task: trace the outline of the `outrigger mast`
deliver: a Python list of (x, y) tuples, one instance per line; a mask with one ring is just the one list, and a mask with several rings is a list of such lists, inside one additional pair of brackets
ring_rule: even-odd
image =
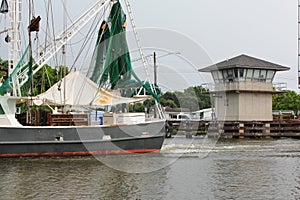
[[(70, 40), (97, 14), (108, 7), (111, 1), (109, 0), (98, 0), (97, 2), (76, 20), (76, 21), (60, 34), (56, 37), (54, 41), (48, 41), (48, 45), (44, 45), (48, 48), (39, 48), (38, 53), (33, 55), (34, 64), (37, 66), (33, 71), (32, 75), (38, 72), (56, 53)], [(9, 75), (14, 71), (16, 67), (22, 56), (21, 52), (22, 52), (21, 46), (20, 29), (22, 21), (22, 0), (9, 0), (10, 14), (10, 19), (11, 31), (12, 39), (9, 45)], [(12, 80), (10, 84), (13, 88), (13, 96), (21, 96), (20, 88), (28, 81), (28, 70), (27, 65), (20, 67), (17, 72), (15, 77), (10, 80)]]

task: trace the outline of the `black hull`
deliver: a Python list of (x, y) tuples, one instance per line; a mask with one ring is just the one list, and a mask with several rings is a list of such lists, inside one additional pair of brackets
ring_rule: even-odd
[(29, 157), (52, 156), (77, 156), (96, 155), (119, 154), (141, 153), (160, 152), (164, 139), (164, 122), (160, 121), (161, 122), (148, 123), (136, 125), (117, 126), (75, 127), (0, 127), (0, 157)]

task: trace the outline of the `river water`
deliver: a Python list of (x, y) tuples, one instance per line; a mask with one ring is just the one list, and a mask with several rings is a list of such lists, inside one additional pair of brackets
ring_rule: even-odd
[(112, 156), (69, 158), (34, 158), (2, 159), (0, 163), (0, 199), (136, 199), (235, 199), (300, 199), (300, 140), (288, 139), (249, 140), (245, 139), (237, 140), (222, 140), (216, 141), (200, 138), (190, 139), (180, 138), (166, 140), (161, 154), (118, 155)]

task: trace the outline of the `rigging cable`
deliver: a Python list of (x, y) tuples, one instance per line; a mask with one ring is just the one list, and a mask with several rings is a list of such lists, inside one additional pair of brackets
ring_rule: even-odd
[[(98, 20), (95, 18), (91, 25), (89, 30), (88, 31), (89, 34), (84, 38), (84, 42), (80, 49), (78, 54), (75, 59), (74, 63), (72, 64), (71, 69), (73, 69), (80, 56), (83, 53), (84, 47), (85, 49), (88, 44), (88, 40), (89, 41), (91, 37), (92, 39), (92, 34), (93, 34), (97, 27), (96, 25), (95, 27), (95, 24), (100, 22), (100, 20), (104, 18), (105, 13), (103, 12), (100, 16)], [(88, 51), (85, 56), (86, 59), (88, 53)], [(92, 45), (90, 40), (90, 46)], [(82, 70), (82, 68), (78, 69), (81, 70)], [(105, 11), (105, 8), (104, 9)]]
[[(104, 19), (105, 17), (105, 10), (106, 10), (105, 8), (103, 14), (100, 15), (98, 21), (95, 17), (94, 21), (91, 26), (89, 31), (90, 35), (87, 37), (85, 38), (88, 39), (89, 39), (90, 43), (89, 41), (89, 46), (91, 49), (92, 42), (90, 38), (92, 38), (92, 34), (96, 31), (97, 27), (95, 24), (100, 24), (100, 21)], [(84, 87), (86, 83), (85, 81), (84, 84), (82, 84), (80, 89), (78, 90), (80, 91), (78, 96), (76, 97), (76, 101), (79, 102), (81, 96), (82, 98), (82, 95), (81, 95), (84, 90)], [(83, 47), (84, 49), (88, 42), (88, 40), (87, 40), (81, 50), (81, 54), (83, 51)], [(88, 53), (87, 51), (84, 59), (84, 61), (87, 57)], [(102, 33), (99, 40), (100, 42), (101, 40), (101, 39), (103, 35)], [(77, 60), (79, 56), (77, 56), (76, 60), (77, 62)], [(79, 71), (83, 70), (82, 69), (82, 66), (81, 69)], [(73, 64), (72, 68), (74, 66)], [(94, 27), (93, 29), (91, 28)], [(88, 73), (87, 71), (87, 73), (86, 76)], [(96, 93), (95, 96), (96, 98)], [(75, 62), (74, 63), (75, 65)]]
[[(91, 43), (90, 39), (92, 36), (92, 35), (96, 29), (96, 27), (95, 29), (96, 25), (94, 28), (92, 28), (96, 21), (96, 20), (95, 18), (91, 26), (90, 27), (88, 35), (84, 38), (84, 41), (78, 53), (78, 54), (75, 59), (71, 67), (71, 69), (73, 69), (79, 58), (88, 44), (90, 43), (89, 47), (91, 47)], [(86, 57), (87, 57), (88, 53), (89, 52), (87, 52), (84, 57), (84, 61)], [(82, 69), (82, 67), (80, 67), (79, 71), (83, 70)], [(99, 24), (99, 19), (98, 22)]]
[[(64, 84), (63, 88), (64, 86), (64, 91), (63, 96), (64, 96), (63, 100), (64, 104), (63, 104), (65, 108), (66, 102), (65, 104), (66, 100), (66, 81), (65, 77), (67, 72), (66, 71), (66, 48), (67, 44), (66, 39), (64, 39), (64, 43), (65, 43), (62, 47), (62, 54), (63, 72)], [(63, 0), (63, 8), (64, 12), (63, 17), (63, 31), (65, 32), (67, 28), (67, 13), (66, 15), (67, 11), (66, 8), (67, 0)]]
[[(138, 33), (133, 19), (132, 12), (130, 4), (128, 0), (124, 0), (131, 23), (137, 45), (137, 46), (139, 50), (140, 55), (142, 59), (142, 60), (149, 83), (150, 81), (150, 77), (148, 69), (147, 70), (147, 65), (148, 65), (144, 54), (141, 47), (140, 40), (138, 36)], [(157, 110), (158, 108), (158, 113), (160, 118), (165, 118), (161, 104), (158, 103), (156, 99), (155, 101), (155, 103)], [(154, 89), (152, 84), (149, 84), (151, 89), (153, 93), (156, 93), (156, 90)], [(139, 92), (139, 94), (142, 90), (142, 87)]]
[(150, 80), (150, 76), (148, 71), (147, 66), (148, 65), (141, 47), (140, 41), (136, 27), (136, 26), (133, 19), (132, 12), (130, 5), (128, 0), (124, 0), (131, 23), (135, 38), (137, 46), (139, 50), (140, 55), (143, 63), (143, 65), (145, 69), (146, 74), (148, 79)]
[[(52, 37), (54, 38), (53, 43), (55, 48), (56, 48), (56, 44), (55, 33), (54, 29), (55, 25), (54, 22), (53, 7), (52, 3), (51, 3), (52, 1), (50, 0), (50, 11), (52, 26)], [(54, 56), (54, 60), (55, 66), (58, 66), (58, 62), (59, 64), (58, 59), (56, 53)], [(55, 50), (56, 52), (56, 49)]]

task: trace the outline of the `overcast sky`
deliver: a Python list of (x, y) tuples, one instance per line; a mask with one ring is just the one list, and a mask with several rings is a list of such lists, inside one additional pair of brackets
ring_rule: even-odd
[[(207, 55), (213, 63), (225, 60), (241, 54), (246, 54), (285, 66), (292, 68), (289, 72), (280, 72), (276, 75), (275, 82), (284, 82), (288, 83), (288, 89), (292, 89), (298, 91), (297, 78), (297, 40), (298, 24), (297, 16), (298, 0), (186, 0), (182, 1), (176, 0), (130, 0), (136, 26), (140, 29), (152, 27), (161, 29), (181, 35), (180, 42), (173, 42), (173, 48), (169, 51), (179, 52), (183, 53), (186, 49), (185, 45), (190, 43), (184, 43), (186, 38), (196, 43)], [(67, 3), (70, 15), (77, 16), (94, 2), (94, 0), (79, 1), (69, 0)], [(198, 57), (199, 61), (193, 63), (197, 68), (206, 67), (207, 63), (203, 55)], [(176, 65), (175, 59), (173, 61), (169, 61), (175, 57), (171, 57), (164, 64), (162, 58), (158, 61), (162, 66), (169, 65), (164, 69), (170, 69), (172, 65)], [(203, 53), (193, 47), (192, 49), (194, 58)], [(154, 46), (161, 42), (154, 36), (153, 40)], [(197, 85), (196, 77), (194, 77), (189, 84)], [(4, 34), (1, 39), (1, 47), (5, 47), (3, 40)], [(57, 0), (51, 2), (55, 5), (59, 5)], [(56, 11), (61, 10), (62, 6), (57, 6)], [(161, 67), (159, 73), (164, 73)], [(201, 81), (212, 81), (206, 79)], [(44, 1), (35, 1), (41, 3)], [(191, 58), (191, 62), (195, 61)], [(165, 78), (161, 75), (161, 79)]]
[(292, 68), (289, 72), (279, 72), (274, 80), (277, 82), (288, 82), (288, 88), (298, 91), (297, 74), (297, 38), (298, 27), (297, 16), (298, 0), (196, 0), (187, 0), (183, 1), (173, 0), (147, 0), (140, 0), (138, 1), (131, 1), (131, 4), (136, 24), (139, 28), (146, 27), (154, 27), (163, 28), (176, 31), (182, 33), (196, 42), (205, 50), (214, 63), (220, 61), (242, 54), (246, 54)]

